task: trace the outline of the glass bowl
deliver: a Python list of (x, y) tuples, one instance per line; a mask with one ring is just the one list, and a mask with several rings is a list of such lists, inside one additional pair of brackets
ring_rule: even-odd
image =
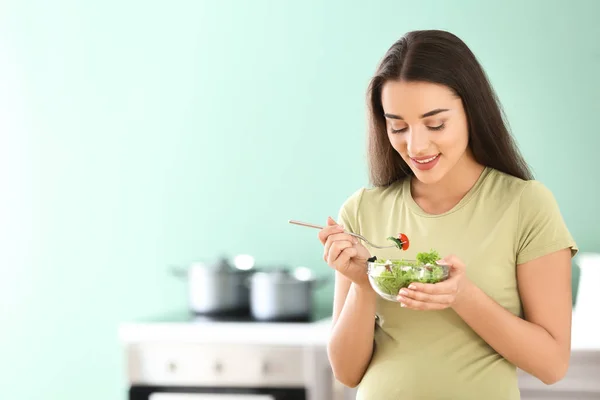
[(413, 282), (426, 283), (437, 283), (446, 280), (449, 275), (449, 267), (435, 264), (421, 264), (414, 260), (400, 260), (382, 260), (368, 261), (367, 267), (368, 278), (372, 287), (377, 294), (388, 301), (398, 302), (397, 297), (399, 293), (400, 289), (407, 287)]

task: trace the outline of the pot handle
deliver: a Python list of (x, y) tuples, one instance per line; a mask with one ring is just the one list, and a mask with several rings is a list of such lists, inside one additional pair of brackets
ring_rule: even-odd
[(169, 270), (172, 275), (178, 278), (186, 278), (187, 276), (187, 269), (183, 267), (177, 266), (170, 266)]
[(242, 279), (242, 283), (246, 288), (251, 289), (253, 277), (254, 273), (259, 272), (258, 270), (251, 270), (253, 271), (248, 271), (248, 275)]

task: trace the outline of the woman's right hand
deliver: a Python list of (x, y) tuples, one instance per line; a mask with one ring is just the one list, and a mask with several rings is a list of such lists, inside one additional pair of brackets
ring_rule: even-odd
[(324, 246), (324, 255), (323, 257), (327, 264), (359, 286), (370, 286), (367, 274), (366, 265), (367, 261), (371, 256), (368, 250), (362, 245), (358, 239), (345, 232), (343, 227), (335, 222), (330, 216), (327, 221), (327, 226), (320, 231), (318, 235), (319, 239)]

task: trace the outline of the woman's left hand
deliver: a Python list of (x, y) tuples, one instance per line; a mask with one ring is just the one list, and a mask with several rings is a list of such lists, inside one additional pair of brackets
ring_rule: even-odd
[(454, 306), (457, 302), (461, 300), (466, 287), (470, 284), (465, 272), (465, 266), (463, 262), (455, 256), (451, 255), (437, 262), (440, 265), (446, 265), (450, 267), (448, 280), (433, 284), (416, 283), (411, 283), (408, 288), (401, 289), (397, 297), (400, 302), (402, 307), (418, 310), (440, 310)]

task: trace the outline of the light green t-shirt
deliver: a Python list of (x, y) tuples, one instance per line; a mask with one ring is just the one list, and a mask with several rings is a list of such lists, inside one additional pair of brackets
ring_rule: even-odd
[[(410, 248), (400, 254), (398, 249), (370, 250), (378, 258), (399, 258), (414, 259), (417, 252), (436, 250), (443, 256), (455, 253), (466, 265), (468, 277), (489, 296), (512, 313), (522, 317), (522, 309), (517, 287), (516, 272), (517, 265), (569, 246), (574, 256), (578, 249), (568, 230), (552, 193), (539, 181), (524, 181), (487, 167), (470, 191), (452, 210), (439, 215), (432, 215), (423, 211), (411, 196), (409, 178), (385, 188), (360, 189), (348, 198), (340, 210), (339, 219), (349, 231), (359, 233), (376, 243), (390, 243), (386, 238), (402, 232), (410, 238)], [(401, 308), (400, 304), (378, 298), (374, 356), (358, 388), (357, 400), (518, 400), (520, 396), (515, 366), (501, 356), (482, 339), (451, 309), (439, 311), (420, 311)]]

